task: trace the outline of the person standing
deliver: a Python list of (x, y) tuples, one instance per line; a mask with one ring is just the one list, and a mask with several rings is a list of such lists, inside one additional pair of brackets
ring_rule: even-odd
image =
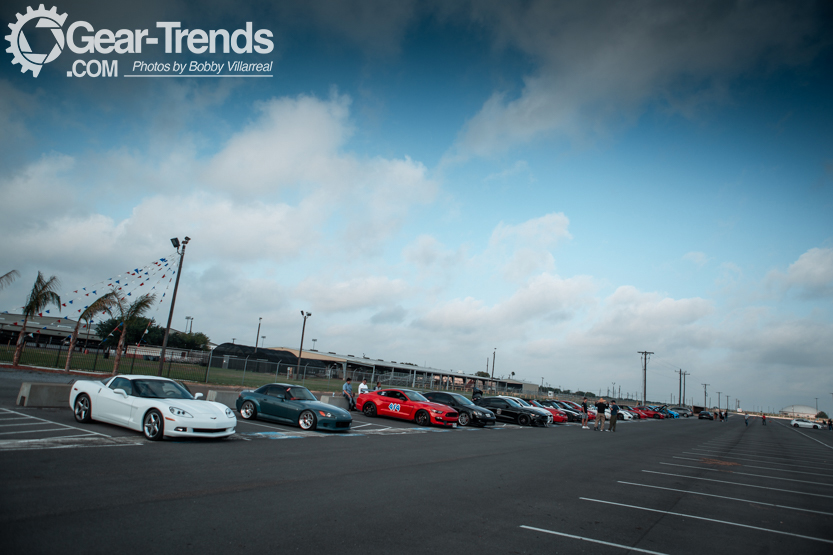
[(766, 415), (762, 413), (762, 420), (763, 426), (766, 426)]
[(377, 381), (377, 383), (374, 389), (374, 391), (378, 391), (382, 390), (382, 386), (381, 381)]
[(615, 400), (611, 400), (610, 410), (611, 414), (610, 417), (610, 421), (608, 425), (608, 432), (615, 432), (618, 419), (619, 408)]
[(833, 419), (828, 419), (828, 429), (829, 431), (833, 431)]
[(749, 417), (747, 413), (745, 416), (745, 423), (746, 427), (748, 427), (749, 421)]
[(587, 397), (584, 397), (581, 405), (582, 421), (581, 420), (582, 425), (582, 429), (589, 429), (588, 422), (589, 417), (588, 410), (588, 404)]
[(342, 394), (348, 402), (348, 410), (355, 410), (355, 403), (353, 397), (353, 393), (352, 389), (351, 378), (347, 377), (342, 389)]
[(605, 412), (608, 407), (604, 400), (604, 398), (600, 398), (595, 405), (597, 410), (596, 421), (594, 428), (594, 431), (604, 431)]
[(364, 378), (358, 388), (358, 394), (360, 395), (369, 391), (369, 387), (367, 384), (367, 380), (368, 379)]

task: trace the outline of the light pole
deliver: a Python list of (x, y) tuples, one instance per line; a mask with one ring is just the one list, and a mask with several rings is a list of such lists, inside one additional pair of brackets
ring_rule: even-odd
[(259, 332), (260, 332), (262, 318), (259, 318), (258, 323), (258, 327), (256, 335), (255, 354), (256, 352), (260, 334)]
[(191, 322), (189, 330), (189, 334), (191, 334), (193, 330), (193, 323), (194, 319), (192, 316), (191, 321)]
[(312, 351), (316, 349), (316, 345), (317, 339), (312, 339), (313, 345)]
[(190, 242), (190, 237), (186, 236), (181, 243), (182, 251), (179, 250), (180, 242), (177, 238), (172, 238), (171, 242), (180, 256), (175, 285), (172, 297), (170, 310), (161, 350), (158, 371), (158, 376), (162, 375), (166, 351), (169, 334), (174, 311), (175, 304), (181, 273), (186, 245)]
[[(305, 330), (305, 326), (307, 318), (311, 316), (311, 313), (300, 310), (301, 314), (303, 318), (302, 332), (298, 358), (298, 373), (300, 373), (301, 363), (302, 357), (303, 345)], [(297, 381), (297, 375), (296, 378)]]
[(265, 336), (261, 336), (261, 347), (264, 347), (265, 345)]
[(236, 338), (232, 338), (232, 342), (234, 346), (234, 340), (235, 342)]
[(496, 348), (494, 348), (493, 355), (493, 360), (491, 376), (492, 386), (494, 389), (495, 393), (497, 393), (497, 389), (494, 380), (495, 361), (496, 355)]
[(190, 334), (189, 328), (189, 324), (193, 319), (192, 317), (188, 316), (185, 317), (186, 321), (185, 332)]

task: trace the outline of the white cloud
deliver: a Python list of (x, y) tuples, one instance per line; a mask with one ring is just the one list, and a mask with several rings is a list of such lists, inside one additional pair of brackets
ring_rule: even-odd
[(484, 255), (488, 260), (498, 260), (505, 279), (514, 282), (518, 282), (533, 274), (543, 272), (553, 272), (555, 268), (555, 259), (550, 251), (560, 242), (572, 238), (568, 230), (569, 220), (563, 213), (551, 213), (544, 216), (532, 219), (517, 225), (506, 224), (501, 221), (492, 232), (488, 249)]
[(371, 276), (336, 282), (327, 281), (316, 278), (306, 279), (295, 288), (295, 295), (312, 303), (314, 311), (336, 312), (355, 311), (380, 307), (400, 302), (409, 296), (411, 288), (403, 281), (399, 279), (391, 279), (381, 276)]
[(795, 262), (790, 265), (785, 273), (775, 270), (769, 273), (767, 277), (768, 281), (784, 290), (794, 289), (804, 298), (810, 299), (833, 296), (833, 248), (812, 248), (800, 256)]
[(692, 251), (684, 255), (683, 258), (684, 259), (692, 262), (699, 267), (701, 267), (707, 263), (709, 259), (705, 253), (696, 251)]

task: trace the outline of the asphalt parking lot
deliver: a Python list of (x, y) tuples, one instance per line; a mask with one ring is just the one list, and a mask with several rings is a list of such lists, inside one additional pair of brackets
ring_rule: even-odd
[(145, 442), (140, 434), (101, 424), (77, 425), (68, 409), (20, 409), (8, 393), (14, 389), (0, 373), (0, 433), (26, 431), (0, 436), (0, 543), (10, 552), (50, 553), (70, 549), (86, 553), (169, 553), (187, 551), (218, 553), (267, 550), (271, 552), (420, 553), (830, 553), (833, 548), (833, 433), (822, 430), (794, 430), (773, 419), (765, 428), (757, 418), (747, 428), (737, 415), (725, 423), (693, 420), (621, 422), (616, 433), (598, 433), (576, 427), (425, 430), (408, 423), (356, 415), (353, 434), (318, 434), (264, 422), (242, 422), (231, 440)]

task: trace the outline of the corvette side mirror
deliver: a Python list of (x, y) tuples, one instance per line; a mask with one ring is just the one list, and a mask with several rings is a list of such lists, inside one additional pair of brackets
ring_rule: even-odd
[(194, 397), (197, 399), (203, 398), (203, 393), (196, 393)]
[(127, 396), (125, 390), (121, 389), (113, 389), (114, 393), (118, 394), (126, 398)]

